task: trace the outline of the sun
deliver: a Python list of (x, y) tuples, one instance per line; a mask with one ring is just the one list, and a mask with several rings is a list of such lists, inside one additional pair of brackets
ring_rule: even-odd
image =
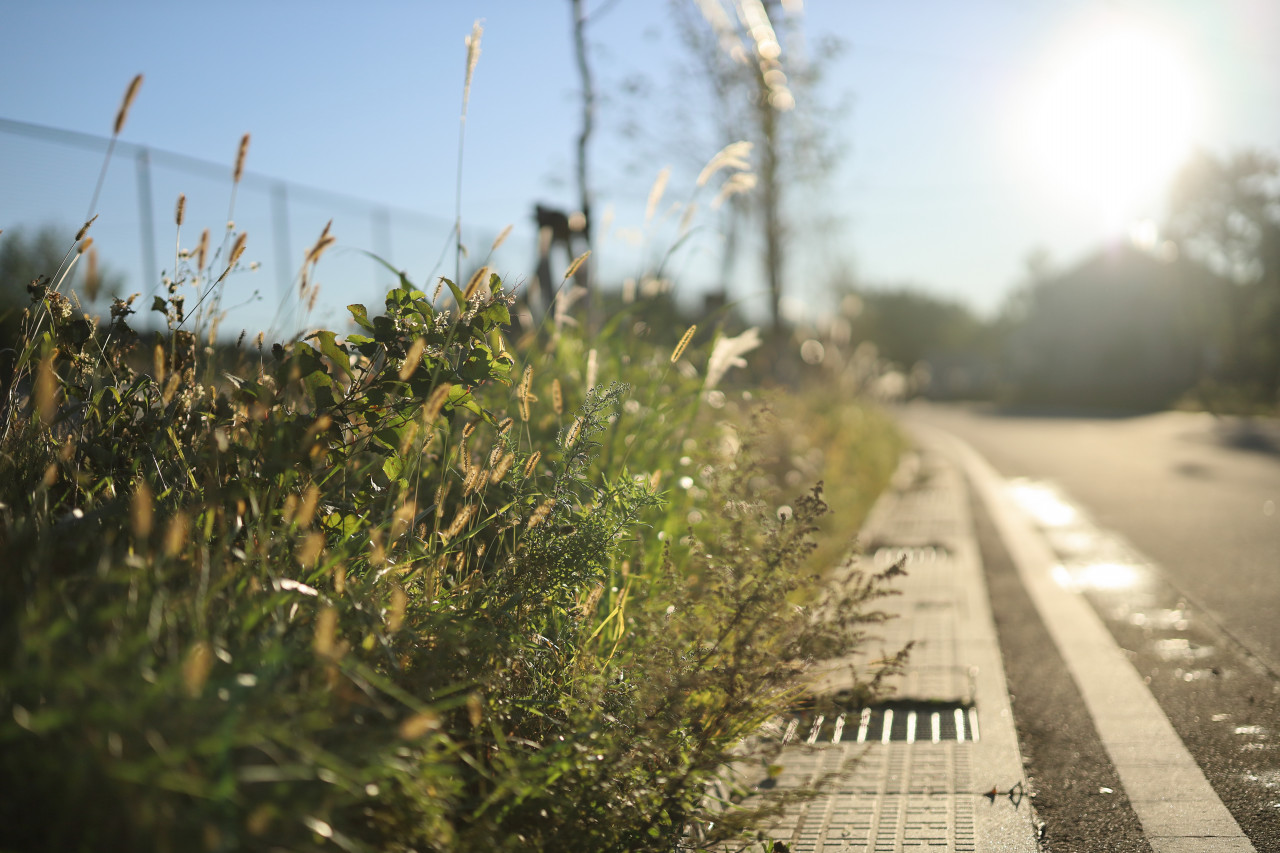
[(1127, 228), (1131, 221), (1151, 212), (1163, 197), (1173, 175), (1191, 153), (1200, 119), (1200, 87), (1193, 67), (1178, 50), (1175, 42), (1153, 27), (1109, 17), (1091, 24), (1066, 42), (1061, 50), (1049, 57), (1041, 74), (1032, 79), (1019, 136), (1020, 155), (1035, 177), (1053, 196), (1089, 207), (1111, 231)]

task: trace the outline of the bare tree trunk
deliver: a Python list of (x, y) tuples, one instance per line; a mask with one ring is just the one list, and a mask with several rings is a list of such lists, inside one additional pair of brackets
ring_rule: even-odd
[[(577, 143), (577, 155), (576, 172), (579, 194), (580, 211), (583, 216), (582, 233), (589, 251), (593, 251), (593, 223), (591, 209), (591, 195), (588, 177), (588, 152), (590, 139), (594, 128), (595, 96), (593, 79), (588, 59), (585, 30), (587, 22), (583, 0), (571, 0), (575, 54), (581, 83), (581, 127)], [(578, 280), (587, 290), (587, 326), (589, 333), (593, 333), (597, 326), (598, 301), (591, 272), (594, 265), (590, 257), (580, 269), (582, 274)]]
[(783, 328), (780, 303), (783, 285), (783, 251), (782, 190), (779, 179), (777, 112), (770, 101), (770, 91), (762, 76), (758, 76), (761, 141), (760, 189), (765, 248), (764, 264), (768, 287), (772, 325), (775, 335), (780, 335)]

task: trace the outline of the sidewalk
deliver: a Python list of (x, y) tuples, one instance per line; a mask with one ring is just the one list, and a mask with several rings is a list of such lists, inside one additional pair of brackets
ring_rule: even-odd
[[(770, 836), (795, 853), (847, 851), (865, 853), (911, 850), (1032, 853), (1038, 849), (1030, 801), (1022, 796), (1022, 768), (999, 649), (992, 620), (963, 477), (948, 459), (927, 447), (905, 458), (889, 490), (880, 498), (861, 534), (866, 562), (880, 569), (905, 556), (908, 575), (895, 582), (903, 594), (888, 600), (884, 608), (897, 616), (881, 628), (883, 651), (891, 652), (915, 640), (908, 667), (889, 702), (875, 710), (838, 715), (836, 719), (797, 719), (791, 727), (793, 745), (783, 749), (778, 787), (810, 786), (822, 776), (853, 762), (853, 772), (781, 817)], [(823, 692), (840, 690), (839, 660), (822, 685)]]

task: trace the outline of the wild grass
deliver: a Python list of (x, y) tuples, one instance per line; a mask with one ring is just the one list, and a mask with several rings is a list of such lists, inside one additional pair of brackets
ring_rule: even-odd
[[(721, 390), (725, 372), (746, 350), (722, 335), (708, 357), (691, 327), (673, 348), (644, 341), (623, 313), (591, 339), (564, 326), (509, 339), (513, 294), (496, 274), (463, 287), (444, 279), (432, 298), (401, 274), (378, 313), (351, 305), (352, 328), (244, 347), (220, 362), (184, 306), (189, 293), (199, 306), (239, 264), (245, 234), (209, 259), (207, 230), (195, 249), (183, 250), (165, 293), (152, 302), (166, 328), (147, 337), (132, 328), (133, 298), (115, 300), (108, 319), (79, 314), (59, 288), (65, 269), (33, 287), (20, 353), (0, 416), (0, 780), (0, 819), (9, 849), (668, 850), (742, 837), (762, 812), (708, 799), (708, 786), (731, 761), (769, 760), (748, 736), (796, 697), (810, 661), (855, 652), (888, 578), (856, 573), (852, 584), (828, 584), (813, 561), (817, 526), (826, 508), (822, 490), (788, 482), (802, 431), (823, 447), (871, 447), (828, 475), (848, 506), (863, 507), (887, 479), (894, 449), (888, 422), (865, 408), (822, 435), (794, 411), (752, 428), (746, 388)], [(333, 236), (326, 229), (303, 263), (302, 284)], [(856, 526), (858, 509), (841, 519), (846, 534)]]

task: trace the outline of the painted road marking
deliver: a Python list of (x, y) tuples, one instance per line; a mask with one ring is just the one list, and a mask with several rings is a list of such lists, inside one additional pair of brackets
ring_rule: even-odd
[[(920, 430), (951, 450), (984, 501), (1028, 591), (1078, 687), (1152, 849), (1158, 853), (1257, 853), (1211, 786), (1134, 667), (1117, 646), (1104, 624), (1084, 598), (1055, 579), (1055, 570), (1062, 569), (1048, 545), (1014, 501), (1008, 484), (968, 443), (941, 431), (924, 428)], [(1045, 506), (1046, 513), (1064, 508)]]

